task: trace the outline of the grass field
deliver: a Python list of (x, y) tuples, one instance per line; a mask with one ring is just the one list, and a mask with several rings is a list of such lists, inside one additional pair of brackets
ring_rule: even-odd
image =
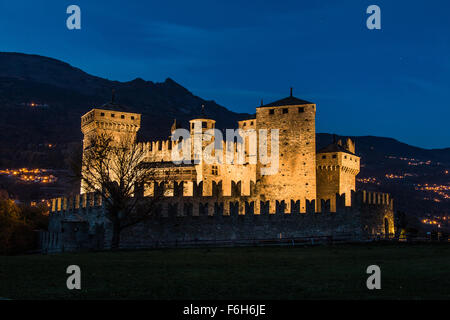
[[(450, 245), (428, 245), (374, 244), (304, 247), (269, 247), (190, 249), (168, 249), (141, 251), (106, 252), (48, 255), (0, 256), (0, 297), (15, 299), (245, 299), (450, 299)], [(73, 264), (80, 266), (82, 274), (82, 289), (69, 291), (66, 287), (66, 267)], [(367, 290), (366, 285), (366, 267), (373, 264), (380, 265), (382, 290)]]

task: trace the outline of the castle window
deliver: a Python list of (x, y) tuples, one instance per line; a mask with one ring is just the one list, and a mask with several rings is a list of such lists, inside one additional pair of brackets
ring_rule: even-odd
[(338, 155), (334, 154), (333, 153), (332, 158), (337, 158), (337, 156)]
[(115, 114), (111, 114), (111, 117), (115, 117)]
[(202, 128), (207, 128), (207, 122), (202, 122)]
[(298, 110), (299, 113), (303, 113), (305, 110), (305, 108), (303, 107), (299, 107)]
[(194, 129), (194, 123), (192, 123), (191, 126), (192, 129)]
[(270, 115), (273, 115), (274, 113), (274, 109), (270, 109), (269, 112)]
[(288, 109), (287, 108), (283, 108), (285, 109), (282, 109), (283, 114), (287, 114), (288, 113)]
[(344, 156), (344, 159), (347, 159), (347, 156)]
[(123, 115), (121, 115), (121, 119), (125, 119), (125, 116)]
[(326, 156), (324, 155), (323, 154), (322, 159), (326, 159)]
[(102, 111), (101, 116), (105, 116), (105, 112), (104, 114)]
[(252, 120), (250, 123), (250, 125), (253, 125), (254, 124)]
[(134, 120), (135, 119), (134, 116), (131, 116), (131, 120)]
[(243, 126), (246, 126), (246, 122), (245, 123), (244, 121)]

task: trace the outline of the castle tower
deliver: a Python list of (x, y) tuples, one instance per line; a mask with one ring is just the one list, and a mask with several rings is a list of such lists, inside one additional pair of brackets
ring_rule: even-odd
[(214, 130), (216, 121), (208, 117), (205, 112), (204, 105), (202, 105), (201, 113), (198, 117), (189, 121), (189, 125), (191, 138), (191, 146), (192, 156), (191, 158), (196, 166), (197, 178), (197, 182), (203, 181), (203, 195), (210, 195), (212, 192), (212, 181), (217, 179), (218, 173), (218, 166), (215, 164), (208, 164), (203, 161), (203, 151), (206, 147), (214, 142), (214, 134), (209, 130)]
[[(83, 139), (83, 152), (98, 135), (103, 134), (109, 135), (118, 143), (124, 139), (135, 141), (137, 133), (140, 127), (141, 114), (118, 111), (116, 110), (124, 108), (112, 103), (108, 104), (104, 105), (100, 109), (95, 108), (85, 114), (81, 118), (81, 130), (84, 136)], [(80, 194), (86, 193), (86, 189), (82, 182)]]
[(214, 141), (214, 137), (209, 130), (214, 130), (216, 121), (210, 118), (205, 114), (204, 105), (202, 105), (201, 113), (198, 117), (189, 121), (189, 125), (192, 145), (193, 158), (195, 162), (200, 162), (202, 159), (202, 150), (207, 146)]
[(320, 199), (331, 200), (331, 210), (335, 211), (335, 204), (336, 194), (345, 194), (345, 205), (351, 206), (351, 190), (355, 191), (355, 178), (360, 170), (360, 158), (355, 153), (355, 144), (351, 139), (347, 139), (345, 146), (341, 140), (336, 141), (317, 152), (317, 157), (316, 161), (317, 169), (317, 197), (319, 205)]
[(291, 88), (291, 95), (281, 100), (258, 107), (256, 111), (256, 124), (259, 135), (258, 139), (261, 143), (261, 129), (269, 130), (267, 137), (269, 158), (272, 150), (270, 131), (278, 129), (279, 133), (279, 153), (278, 170), (270, 175), (262, 175), (261, 169), (268, 168), (271, 164), (263, 165), (259, 159), (256, 171), (257, 177), (261, 182), (260, 198), (265, 201), (276, 199), (285, 200), (288, 212), (291, 200), (300, 200), (300, 212), (306, 212), (306, 200), (312, 200), (316, 199), (315, 136), (315, 124), (316, 104), (293, 97)]
[(81, 130), (84, 136), (83, 141), (83, 149), (85, 149), (93, 138), (100, 134), (107, 134), (112, 136), (117, 142), (126, 137), (135, 140), (137, 132), (140, 128), (140, 122), (141, 114), (118, 111), (112, 111), (105, 108), (109, 105), (105, 105), (98, 109), (95, 108), (85, 114), (81, 118)]

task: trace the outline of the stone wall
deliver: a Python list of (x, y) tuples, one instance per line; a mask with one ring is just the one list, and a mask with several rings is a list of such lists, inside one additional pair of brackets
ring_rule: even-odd
[[(235, 196), (231, 197), (168, 197), (162, 203), (160, 215), (150, 220), (123, 231), (121, 239), (121, 246), (130, 248), (147, 247), (164, 244), (168, 246), (189, 241), (258, 240), (286, 238), (317, 237), (334, 237), (345, 236), (356, 241), (374, 235), (385, 235), (386, 232), (394, 234), (393, 200), (386, 194), (361, 191), (352, 193), (352, 206), (345, 206), (345, 195), (337, 195), (333, 207), (330, 200), (321, 200), (321, 211), (316, 211), (315, 200), (305, 202), (306, 213), (300, 213), (301, 200), (293, 201), (287, 206), (284, 200), (261, 202), (250, 197)], [(49, 232), (42, 234), (41, 244), (44, 251), (55, 252), (85, 249), (100, 249), (109, 247), (111, 238), (111, 226), (104, 214), (104, 207), (99, 198), (93, 195), (73, 199), (72, 206), (69, 199), (59, 198), (55, 200), (50, 217)], [(384, 228), (387, 220), (388, 228)], [(330, 211), (334, 206), (336, 210)]]

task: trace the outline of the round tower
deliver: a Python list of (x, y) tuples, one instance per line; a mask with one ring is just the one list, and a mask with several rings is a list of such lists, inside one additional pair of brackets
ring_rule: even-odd
[(208, 117), (205, 113), (204, 105), (202, 105), (201, 113), (198, 117), (193, 119), (189, 121), (190, 135), (191, 137), (193, 160), (197, 163), (201, 162), (204, 148), (210, 144), (214, 141), (214, 136), (210, 130), (214, 130), (216, 121)]
[(189, 121), (191, 144), (191, 158), (196, 168), (197, 182), (203, 182), (203, 195), (208, 196), (212, 195), (212, 181), (216, 178), (218, 170), (216, 164), (207, 164), (203, 158), (205, 148), (214, 142), (214, 132), (209, 130), (214, 130), (216, 121), (206, 115), (204, 105), (202, 105), (201, 112), (197, 117)]

